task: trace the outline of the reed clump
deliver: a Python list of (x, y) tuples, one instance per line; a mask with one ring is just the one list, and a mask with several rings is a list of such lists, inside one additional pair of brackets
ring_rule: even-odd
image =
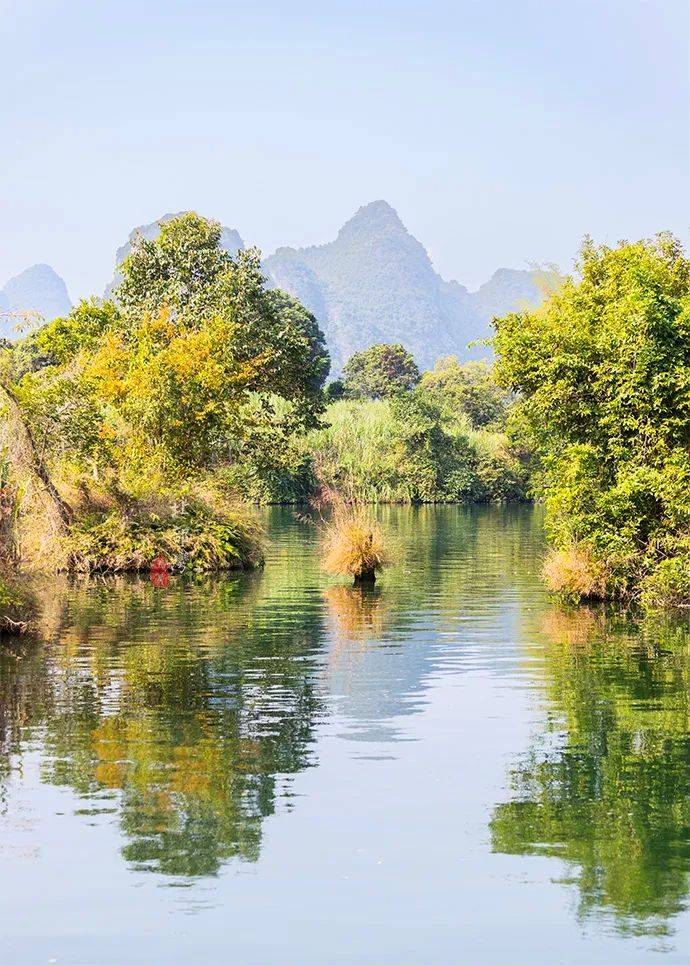
[(589, 548), (583, 544), (575, 544), (561, 549), (552, 549), (547, 555), (542, 568), (542, 576), (550, 591), (558, 595), (561, 599), (571, 602), (602, 599), (605, 595), (606, 581), (604, 567), (593, 556)]
[(392, 562), (392, 554), (382, 530), (378, 523), (372, 519), (362, 506), (356, 505), (336, 504), (333, 508), (331, 520), (327, 525), (323, 566), (328, 573), (335, 575), (348, 575), (353, 577), (355, 584), (374, 584), (377, 574), (387, 565)]

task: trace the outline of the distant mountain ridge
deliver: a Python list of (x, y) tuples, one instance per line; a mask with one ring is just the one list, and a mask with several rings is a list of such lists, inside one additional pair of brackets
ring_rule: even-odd
[[(474, 293), (455, 281), (446, 281), (436, 272), (424, 246), (408, 232), (394, 208), (382, 199), (361, 207), (330, 243), (300, 248), (281, 247), (262, 262), (270, 286), (283, 289), (298, 299), (314, 314), (324, 332), (332, 359), (332, 374), (338, 374), (347, 358), (354, 352), (379, 342), (401, 342), (412, 352), (420, 366), (429, 367), (442, 355), (455, 354), (463, 358), (486, 355), (486, 348), (468, 349), (467, 344), (490, 336), (490, 318), (527, 304), (538, 304), (542, 298), (532, 270), (499, 269)], [(176, 216), (168, 213), (159, 220), (132, 230), (126, 244), (117, 250), (116, 266), (122, 264), (138, 232), (153, 240), (158, 233), (160, 224)], [(236, 229), (222, 227), (222, 246), (233, 255), (245, 245)], [(117, 272), (104, 294), (110, 298), (120, 277)]]
[(71, 303), (64, 280), (47, 264), (36, 264), (10, 279), (0, 291), (0, 337), (12, 339), (19, 336), (15, 329), (21, 322), (21, 317), (24, 313), (49, 321), (70, 311)]
[[(421, 368), (431, 367), (439, 356), (455, 354), (463, 358), (488, 354), (485, 346), (469, 350), (468, 343), (489, 337), (491, 317), (528, 305), (537, 305), (542, 298), (535, 271), (500, 268), (474, 293), (456, 281), (446, 281), (435, 271), (425, 247), (409, 233), (395, 210), (381, 199), (361, 207), (329, 243), (301, 248), (282, 247), (263, 261), (269, 286), (282, 288), (300, 300), (315, 315), (324, 332), (332, 358), (332, 374), (337, 375), (348, 357), (354, 352), (379, 342), (400, 342), (412, 352)], [(15, 320), (8, 313), (34, 311), (48, 320), (68, 312), (71, 306), (64, 282), (48, 265), (36, 265), (10, 280), (0, 292), (0, 336), (10, 337)], [(178, 216), (169, 212), (159, 219), (134, 229), (116, 253), (115, 274), (104, 293), (111, 298), (121, 277), (118, 270), (138, 233), (152, 240), (159, 233), (160, 224)], [(221, 245), (232, 255), (246, 246), (237, 229), (222, 227)]]
[(485, 354), (487, 349), (469, 350), (467, 343), (490, 336), (489, 324), (494, 314), (502, 314), (525, 304), (537, 305), (541, 299), (534, 272), (500, 268), (478, 291), (472, 293), (455, 281), (446, 281), (436, 272), (424, 246), (408, 232), (395, 210), (386, 201), (377, 201), (362, 207), (340, 230), (334, 242), (299, 249), (279, 248), (264, 264), (271, 282), (295, 295), (315, 314), (325, 333), (333, 361), (332, 371), (337, 373), (351, 353), (378, 342), (401, 342), (412, 352), (420, 366), (429, 368), (440, 355), (455, 354), (463, 358)]

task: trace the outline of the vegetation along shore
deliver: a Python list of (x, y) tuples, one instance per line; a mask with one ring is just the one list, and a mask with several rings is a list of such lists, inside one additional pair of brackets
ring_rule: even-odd
[[(148, 569), (156, 556), (170, 569), (212, 570), (257, 567), (263, 560), (263, 535), (250, 503), (307, 503), (323, 490), (332, 491), (344, 506), (381, 502), (471, 502), (543, 499), (551, 548), (543, 571), (550, 588), (567, 599), (612, 599), (649, 606), (690, 605), (690, 263), (672, 236), (609, 248), (585, 244), (574, 276), (551, 280), (543, 305), (495, 318), (494, 363), (446, 357), (424, 372), (401, 344), (375, 345), (350, 357), (339, 378), (327, 383), (331, 360), (315, 317), (293, 297), (267, 285), (257, 250), (224, 251), (219, 224), (189, 213), (164, 222), (156, 238), (137, 237), (120, 268), (121, 280), (109, 299), (90, 299), (0, 348), (0, 529), (1, 540), (0, 629), (22, 629), (27, 606), (15, 574), (29, 568), (111, 573)], [(360, 575), (331, 549), (330, 570)], [(366, 572), (376, 573), (386, 557), (375, 554)]]

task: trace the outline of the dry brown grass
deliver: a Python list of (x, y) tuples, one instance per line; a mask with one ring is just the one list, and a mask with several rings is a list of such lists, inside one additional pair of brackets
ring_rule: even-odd
[(583, 544), (575, 544), (563, 549), (554, 549), (549, 552), (543, 564), (542, 575), (549, 589), (563, 598), (573, 601), (603, 599), (605, 587), (605, 574), (603, 566), (594, 559), (588, 547)]
[(54, 486), (30, 429), (12, 392), (0, 383), (0, 448), (11, 471), (11, 483), (21, 495), (21, 511), (15, 514), (13, 539), (17, 542), (15, 552), (28, 565), (46, 569), (56, 569), (65, 563), (65, 543), (69, 522), (69, 510)]
[(351, 575), (356, 582), (373, 582), (377, 573), (391, 562), (391, 553), (379, 524), (371, 518), (362, 506), (335, 505), (330, 523), (327, 526), (323, 566), (326, 571), (334, 575)]

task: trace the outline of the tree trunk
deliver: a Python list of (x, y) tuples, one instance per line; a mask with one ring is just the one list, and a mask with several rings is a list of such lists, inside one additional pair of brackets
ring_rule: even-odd
[(20, 492), (21, 503), (20, 522), (20, 555), (23, 561), (35, 566), (62, 569), (66, 564), (66, 539), (71, 516), (70, 510), (58, 493), (40, 456), (30, 429), (10, 388), (0, 382), (0, 452), (4, 453), (9, 462), (11, 471)]
[(376, 573), (374, 568), (362, 570), (354, 576), (354, 585), (368, 585), (370, 586), (374, 584), (376, 579)]

